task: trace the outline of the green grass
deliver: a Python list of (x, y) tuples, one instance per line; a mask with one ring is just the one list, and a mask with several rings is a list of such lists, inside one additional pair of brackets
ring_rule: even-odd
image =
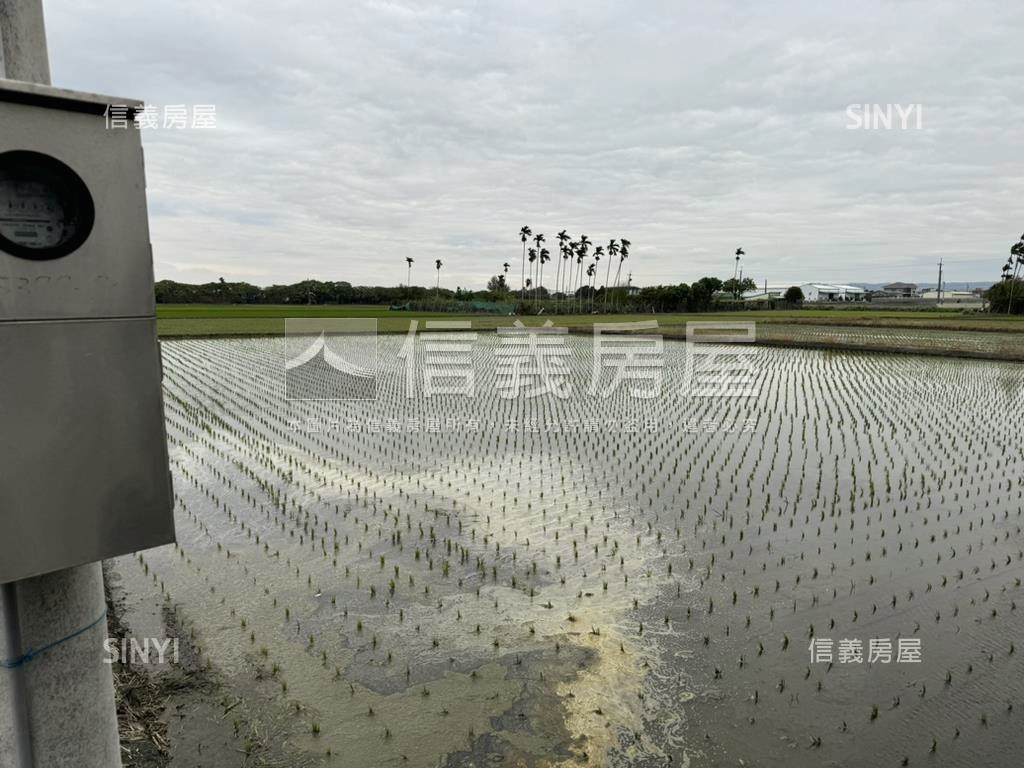
[(386, 305), (345, 305), (341, 306), (323, 305), (223, 305), (201, 304), (160, 304), (157, 309), (157, 317), (165, 319), (196, 319), (273, 318), (306, 317), (381, 317), (393, 314)]
[[(669, 336), (685, 334), (685, 323), (692, 321), (721, 321), (740, 320), (768, 324), (925, 329), (956, 331), (1024, 331), (1024, 318), (984, 314), (964, 314), (956, 310), (909, 311), (879, 310), (858, 307), (854, 308), (821, 308), (790, 310), (700, 313), (637, 314), (518, 316), (527, 325), (540, 325), (548, 318), (557, 325), (573, 328), (587, 328), (596, 322), (625, 322), (656, 318), (662, 333)], [(378, 318), (378, 331), (386, 333), (407, 332), (411, 320), (470, 320), (476, 330), (488, 330), (513, 324), (517, 317), (476, 314), (459, 315), (443, 313), (390, 311), (386, 306), (256, 305), (161, 305), (157, 307), (158, 331), (164, 337), (199, 336), (274, 335), (284, 333), (285, 318), (319, 317)]]

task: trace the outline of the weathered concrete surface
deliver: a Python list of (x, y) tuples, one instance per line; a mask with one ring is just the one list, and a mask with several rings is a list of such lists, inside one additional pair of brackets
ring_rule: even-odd
[[(121, 765), (112, 673), (111, 667), (103, 661), (107, 657), (102, 644), (107, 635), (107, 623), (104, 619), (87, 631), (37, 657), (23, 667), (27, 693), (28, 720), (34, 764), (40, 768), (109, 768)], [(16, 583), (23, 650), (42, 648), (93, 623), (105, 610), (101, 564), (94, 563)], [(0, 734), (6, 726), (0, 722)]]
[(43, 84), (51, 84), (43, 12), (41, 0), (0, 0), (0, 77)]

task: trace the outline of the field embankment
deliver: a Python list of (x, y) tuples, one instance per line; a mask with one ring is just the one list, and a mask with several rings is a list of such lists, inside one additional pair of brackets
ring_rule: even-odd
[(283, 335), (286, 318), (299, 317), (377, 318), (380, 333), (407, 333), (413, 320), (418, 320), (420, 331), (432, 320), (469, 320), (475, 330), (483, 331), (511, 325), (518, 319), (528, 325), (538, 325), (548, 320), (575, 333), (589, 333), (596, 323), (623, 323), (654, 319), (665, 338), (684, 338), (688, 322), (755, 322), (758, 343), (805, 348), (881, 351), (1019, 361), (1024, 361), (1024, 318), (962, 313), (950, 310), (922, 311), (882, 311), (867, 309), (815, 309), (729, 313), (684, 313), (641, 315), (608, 315), (508, 316), (394, 312), (385, 307), (321, 306), (269, 306), (161, 305), (158, 309), (158, 330), (162, 338), (257, 336)]

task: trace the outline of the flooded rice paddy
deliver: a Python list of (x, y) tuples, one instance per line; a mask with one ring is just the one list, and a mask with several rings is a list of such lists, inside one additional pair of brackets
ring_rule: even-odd
[(423, 393), (423, 371), (401, 356), (404, 337), (381, 336), (375, 401), (290, 401), (285, 398), (285, 348), (280, 338), (164, 342), (166, 412), (177, 500), (178, 544), (120, 560), (116, 566), (136, 600), (166, 601), (206, 664), (237, 683), (240, 697), (258, 689), (267, 728), (317, 766), (1015, 766), (1024, 752), (1023, 590), (1021, 411), (1024, 368), (1008, 363), (758, 347), (752, 361), (757, 390), (749, 397), (693, 396), (685, 384), (689, 346), (665, 341), (661, 396), (637, 399), (628, 390), (645, 382), (621, 382), (606, 398), (589, 390), (595, 366), (590, 339), (567, 337), (565, 366), (553, 369), (569, 396), (508, 397), (495, 334), (474, 341), (474, 396)]

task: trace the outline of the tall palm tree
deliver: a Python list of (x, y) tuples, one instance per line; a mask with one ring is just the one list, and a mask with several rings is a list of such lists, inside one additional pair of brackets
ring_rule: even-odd
[(534, 277), (535, 263), (538, 257), (537, 249), (532, 247), (528, 249), (528, 259), (530, 267), (529, 273), (530, 275), (530, 280), (529, 285), (534, 286), (535, 282), (532, 278)]
[(735, 262), (733, 284), (734, 298), (738, 298), (736, 290), (737, 282), (737, 278), (741, 256), (745, 255), (745, 253), (741, 247), (738, 247), (735, 252)]
[(609, 286), (610, 270), (613, 258), (619, 253), (619, 246), (614, 238), (609, 241), (607, 249), (608, 259), (606, 270), (606, 278), (604, 286), (604, 308), (607, 309), (610, 285)]
[(545, 248), (541, 248), (539, 255), (539, 264), (540, 268), (537, 292), (543, 289), (543, 271), (545, 263), (550, 260), (550, 254), (549, 250)]
[(624, 238), (620, 238), (619, 257), (619, 262), (617, 268), (615, 283), (616, 292), (619, 285), (622, 262), (628, 258), (631, 242)]
[(440, 271), (443, 265), (441, 260), (437, 259), (435, 262), (437, 273), (437, 282), (435, 290), (435, 297), (439, 296), (439, 283)]
[[(583, 271), (582, 262), (587, 257), (590, 246), (592, 242), (585, 234), (581, 234), (578, 242), (577, 251), (577, 256), (578, 274), (577, 281), (581, 290), (583, 283)], [(583, 297), (581, 292), (579, 295), (579, 311), (582, 312), (583, 302)]]
[(528, 226), (523, 226), (520, 231), (520, 235), (523, 246), (522, 266), (521, 285), (521, 299), (525, 294), (525, 271), (527, 242), (532, 234), (532, 229)]
[(559, 252), (561, 257), (560, 261), (556, 263), (556, 282), (555, 286), (556, 300), (557, 302), (557, 295), (560, 290), (560, 279), (562, 275), (562, 266), (566, 259), (566, 244), (571, 239), (564, 228), (556, 236), (559, 246)]
[(588, 279), (588, 286), (590, 290), (591, 311), (593, 311), (593, 284), (597, 269), (597, 260), (588, 265), (586, 272)]
[(505, 262), (503, 265), (503, 269), (504, 273), (503, 277), (505, 278), (504, 282), (507, 289), (507, 276), (510, 266), (509, 262)]
[[(594, 248), (594, 261), (592, 266), (594, 270), (591, 282), (590, 301), (590, 311), (593, 312), (594, 306), (594, 294), (596, 291), (596, 281), (597, 267), (601, 257), (604, 253), (604, 247), (599, 245)], [(591, 275), (590, 270), (587, 275)]]
[(1020, 268), (1024, 265), (1024, 234), (1022, 234), (1021, 239), (1010, 248), (1011, 259), (1016, 259), (1013, 268), (1012, 279), (1008, 302), (1007, 314), (1011, 314), (1013, 295)]
[(562, 282), (561, 283), (562, 270), (562, 266), (565, 262), (565, 243), (558, 243), (558, 255), (561, 257), (555, 263), (555, 308), (558, 309), (558, 297), (561, 292)]
[[(581, 285), (584, 255), (583, 250), (578, 241), (577, 241), (573, 252), (575, 265), (574, 274), (574, 281), (570, 287), (573, 305), (577, 304), (581, 299), (579, 292)], [(574, 306), (573, 311), (581, 311), (581, 306)]]
[(574, 276), (574, 268), (578, 245), (577, 241), (571, 241), (566, 245), (567, 268), (567, 280), (565, 280), (564, 292), (567, 304), (571, 305), (573, 300)]
[[(535, 244), (535, 248), (539, 256), (542, 242), (545, 242), (545, 236), (541, 233), (537, 233), (533, 238)], [(534, 300), (536, 303), (536, 294), (538, 283), (536, 278), (536, 274), (534, 274)]]
[(406, 257), (407, 267), (407, 297), (411, 296), (411, 268), (414, 261), (413, 257)]

